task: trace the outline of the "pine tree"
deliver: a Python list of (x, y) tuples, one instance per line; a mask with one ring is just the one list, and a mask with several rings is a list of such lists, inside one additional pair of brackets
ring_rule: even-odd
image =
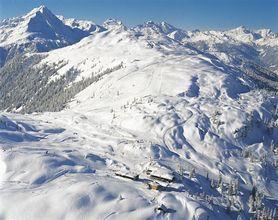
[(228, 195), (231, 196), (233, 195), (233, 185), (231, 181), (228, 186)]
[(214, 180), (212, 179), (211, 178), (211, 183), (210, 184), (211, 188), (215, 188)]
[(218, 178), (217, 186), (220, 187), (220, 186), (222, 182), (222, 176), (220, 172)]
[(255, 208), (255, 205), (254, 200), (252, 195), (251, 194), (248, 201), (249, 211), (249, 212), (253, 212)]
[(263, 195), (257, 191), (255, 197), (255, 199), (253, 199), (255, 203), (256, 208), (261, 208), (262, 204), (262, 199)]
[(224, 191), (224, 185), (223, 181), (220, 185), (220, 191), (223, 195)]
[(189, 177), (190, 179), (194, 177), (195, 177), (196, 173), (195, 175), (195, 168), (193, 168), (190, 170)]

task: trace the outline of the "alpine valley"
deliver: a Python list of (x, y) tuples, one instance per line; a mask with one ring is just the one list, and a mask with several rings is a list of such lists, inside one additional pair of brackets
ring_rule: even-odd
[(165, 22), (157, 23), (150, 21), (134, 27), (126, 27), (121, 21), (109, 19), (100, 25), (84, 20), (71, 19), (55, 15), (43, 5), (21, 17), (11, 18), (0, 21), (0, 220), (31, 220), (150, 219), (185, 219), (189, 220), (240, 219), (274, 220), (278, 218), (278, 114), (278, 34), (268, 29), (250, 30), (242, 26), (231, 30), (188, 31), (177, 28)]

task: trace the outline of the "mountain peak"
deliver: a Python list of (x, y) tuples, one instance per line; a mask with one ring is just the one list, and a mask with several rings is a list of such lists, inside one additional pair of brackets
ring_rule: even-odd
[(163, 20), (160, 24), (160, 26), (163, 32), (167, 34), (171, 33), (178, 30), (177, 28), (170, 24), (164, 21)]
[(271, 29), (260, 29), (255, 32), (259, 34), (264, 38), (269, 37), (275, 37), (275, 33), (273, 33)]
[(110, 26), (110, 24), (115, 25), (122, 25), (123, 23), (119, 20), (111, 18), (110, 18), (105, 21), (104, 22), (105, 24), (109, 24)]
[(38, 13), (43, 14), (52, 14), (52, 12), (44, 5), (42, 5), (38, 7), (33, 9), (26, 15), (23, 17), (33, 17), (35, 15), (40, 14)]
[(234, 32), (240, 34), (246, 34), (250, 33), (250, 29), (249, 31), (245, 26), (242, 25), (238, 27), (230, 30), (230, 32)]
[(145, 24), (148, 25), (154, 25), (156, 23), (154, 21), (150, 20), (148, 21), (146, 21)]
[(127, 29), (122, 22), (122, 21), (115, 19), (110, 18), (108, 19), (107, 20), (103, 22), (103, 27), (107, 29), (118, 29), (116, 30), (120, 29), (125, 30)]
[(38, 9), (36, 10), (43, 12), (44, 10), (48, 10), (46, 6), (44, 5), (42, 5), (34, 9)]
[(153, 21), (148, 21), (146, 22), (142, 25), (138, 25), (139, 30), (141, 28), (146, 28), (150, 30), (154, 31), (158, 33), (169, 34), (180, 29), (177, 28), (175, 27), (174, 26), (167, 23), (168, 22), (163, 21), (159, 23), (157, 23)]
[(33, 9), (29, 13), (22, 17), (22, 21), (18, 24), (18, 28), (22, 33), (15, 32), (15, 34), (19, 36), (23, 34), (27, 39), (29, 41), (35, 39), (43, 39), (47, 41), (52, 41), (48, 43), (53, 47), (60, 47), (59, 45), (68, 45), (74, 43), (78, 41), (89, 34), (88, 32), (82, 30), (77, 28), (75, 29), (65, 24), (54, 14), (44, 5), (42, 5)]

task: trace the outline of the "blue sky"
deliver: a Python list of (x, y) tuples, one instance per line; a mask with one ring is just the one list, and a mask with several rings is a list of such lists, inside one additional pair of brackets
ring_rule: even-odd
[(47, 6), (54, 14), (61, 14), (67, 17), (73, 17), (92, 20), (99, 24), (108, 18), (115, 18), (123, 21), (124, 25), (131, 26), (150, 20), (158, 22), (165, 21), (183, 29), (225, 29), (237, 27), (243, 25), (251, 29), (264, 28), (270, 28), (277, 32), (278, 30), (278, 0), (0, 0), (0, 19), (21, 15), (25, 14), (33, 8), (43, 4)]

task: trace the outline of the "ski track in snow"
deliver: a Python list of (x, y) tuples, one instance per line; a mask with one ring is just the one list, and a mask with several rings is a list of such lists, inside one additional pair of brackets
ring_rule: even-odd
[[(27, 114), (0, 112), (0, 220), (29, 220), (124, 219), (236, 219), (249, 219), (255, 213), (249, 213), (248, 200), (254, 184), (264, 196), (262, 203), (269, 208), (277, 208), (278, 195), (277, 170), (272, 164), (277, 158), (277, 153), (271, 152), (271, 143), (278, 143), (277, 126), (269, 129), (267, 122), (278, 119), (274, 109), (277, 104), (277, 97), (267, 96), (249, 85), (250, 79), (246, 79), (229, 65), (228, 58), (219, 52), (214, 54), (199, 53), (197, 49), (185, 44), (206, 40), (210, 42), (222, 43), (234, 39), (248, 43), (253, 36), (250, 32), (247, 38), (244, 27), (224, 32), (186, 32), (190, 37), (183, 42), (161, 33), (161, 28), (171, 28), (162, 22), (159, 27), (150, 21), (138, 29), (142, 36), (138, 36), (136, 31), (125, 28), (122, 23), (114, 20), (107, 20), (103, 28), (87, 21), (75, 21), (77, 26), (84, 31), (94, 27), (98, 30), (73, 45), (44, 53), (45, 57), (37, 66), (64, 61), (65, 65), (57, 70), (49, 81), (61, 77), (72, 67), (80, 70), (75, 80), (85, 79), (121, 64), (121, 68), (109, 72), (80, 92), (68, 103), (67, 108), (60, 112), (50, 112)], [(22, 29), (3, 33), (12, 37), (8, 41), (20, 40), (24, 41), (25, 35), (19, 35), (29, 24), (29, 18), (37, 19), (37, 13), (46, 13), (43, 6), (21, 19), (14, 20), (15, 24), (24, 24)], [(267, 32), (268, 37), (253, 41), (258, 45), (264, 45), (269, 41), (275, 45), (275, 36)], [(165, 177), (174, 176), (176, 181), (170, 182), (155, 180), (147, 173), (149, 172)], [(237, 194), (227, 196), (229, 185), (238, 181), (239, 185)], [(211, 180), (218, 181), (221, 175), (225, 189), (211, 187)], [(157, 182), (164, 187), (160, 190), (152, 190), (146, 184)], [(139, 175), (138, 181), (124, 178), (117, 174), (134, 176)], [(234, 201), (229, 214), (227, 211), (228, 199)], [(74, 20), (61, 18), (68, 25), (74, 25)], [(243, 156), (247, 148), (253, 155)], [(264, 31), (256, 33), (263, 35)], [(266, 159), (261, 158), (266, 153)]]

